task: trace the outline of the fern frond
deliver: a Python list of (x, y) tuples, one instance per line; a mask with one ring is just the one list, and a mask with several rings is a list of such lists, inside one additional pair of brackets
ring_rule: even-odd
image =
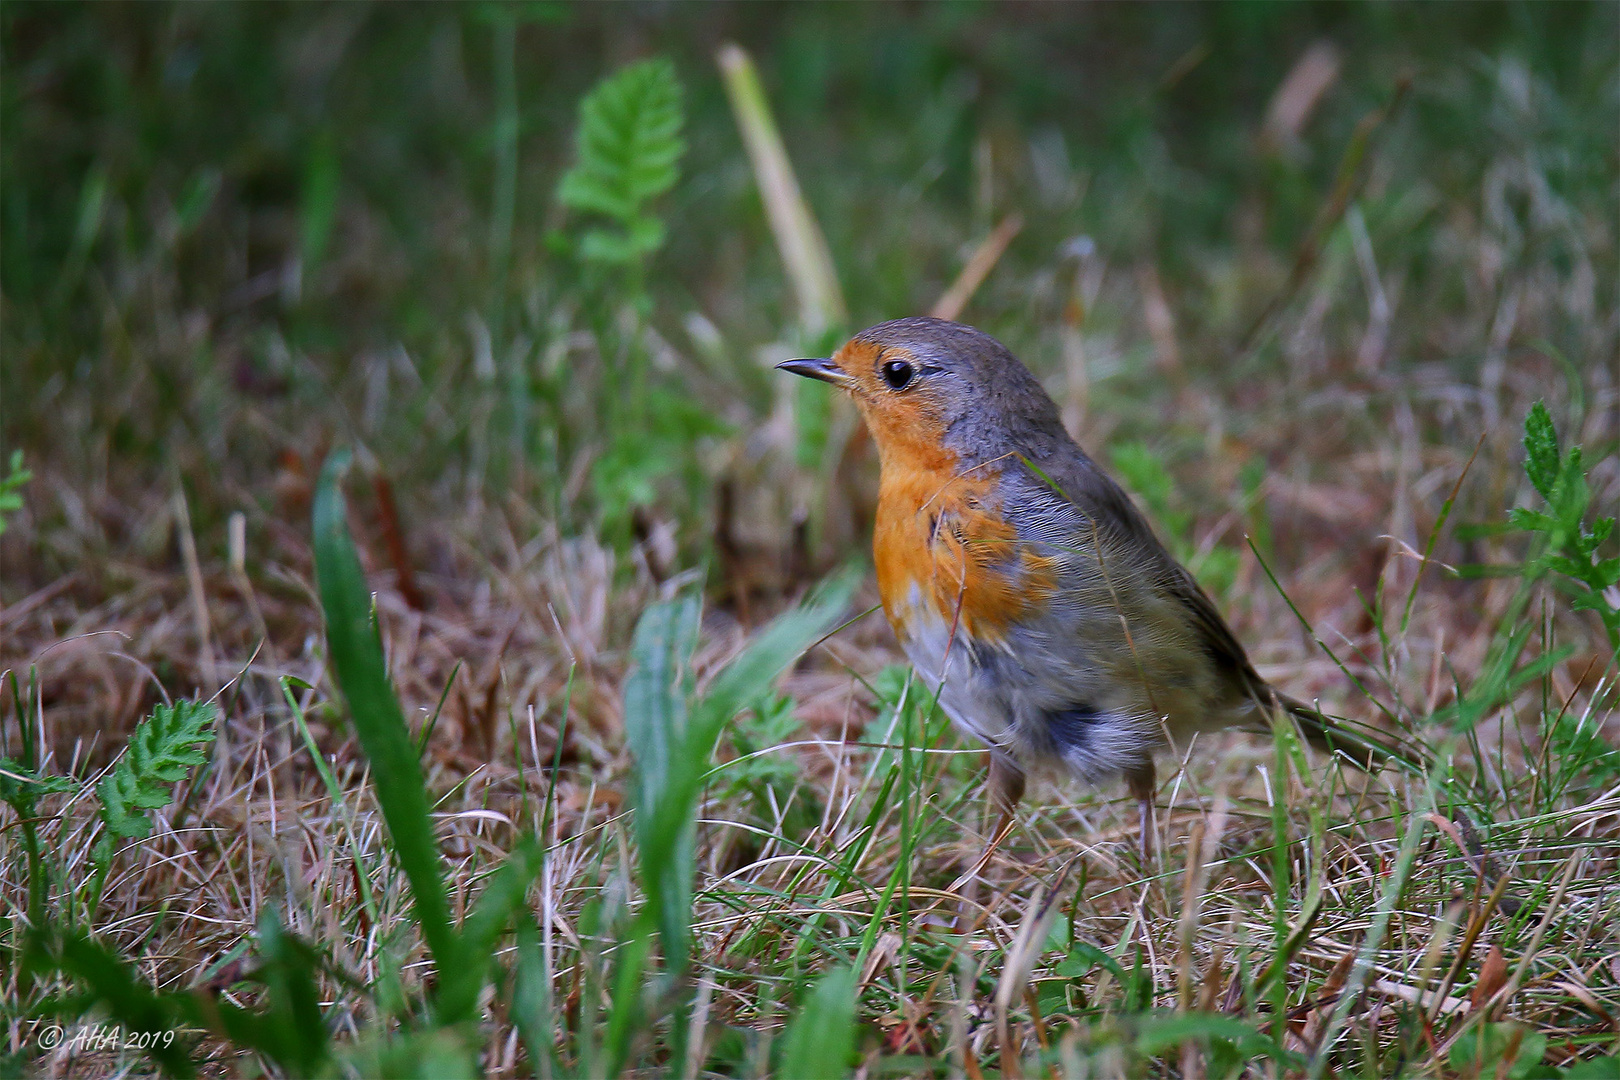
[(567, 208), (606, 217), (619, 227), (617, 231), (593, 230), (586, 235), (581, 251), (587, 258), (615, 262), (629, 261), (657, 249), (664, 241), (663, 226), (645, 212), (646, 203), (673, 187), (679, 177), (678, 163), (684, 152), (682, 89), (671, 61), (657, 58), (629, 65), (603, 80), (582, 100), (576, 139), (576, 162), (560, 182), (556, 197)]
[(171, 706), (158, 706), (136, 728), (123, 755), (96, 788), (108, 840), (141, 839), (151, 834), (150, 811), (166, 806), (172, 797), (172, 787), (207, 759), (202, 747), (214, 740), (218, 710), (213, 704), (182, 700)]

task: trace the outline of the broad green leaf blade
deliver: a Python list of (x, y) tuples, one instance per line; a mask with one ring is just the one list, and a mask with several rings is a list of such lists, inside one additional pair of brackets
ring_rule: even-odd
[(463, 922), (460, 937), (460, 951), (463, 961), (456, 969), (442, 974), (438, 1000), (438, 1019), (444, 1023), (456, 1023), (472, 1017), (499, 939), (524, 907), (528, 890), (543, 866), (544, 850), (533, 836), (521, 840), (489, 880)]
[(330, 1033), (320, 1007), (314, 976), (321, 962), (310, 947), (285, 931), (274, 909), (266, 909), (258, 927), (258, 947), (263, 963), (256, 976), (266, 987), (266, 1034), (271, 1036), (270, 1055), (293, 1076), (317, 1076), (329, 1055)]
[(680, 749), (672, 757), (668, 785), (661, 798), (648, 831), (643, 832), (642, 864), (644, 881), (661, 880), (679, 850), (678, 837), (690, 822), (693, 807), (716, 741), (724, 725), (744, 707), (772, 687), (776, 678), (821, 636), (830, 629), (847, 606), (857, 579), (847, 571), (829, 581), (796, 607), (777, 617), (713, 682), (701, 701), (693, 708)]
[(825, 974), (817, 984), (809, 999), (786, 1033), (783, 1054), (777, 1075), (785, 1080), (820, 1080), (843, 1077), (848, 1073), (854, 1038), (857, 991), (855, 973), (852, 967), (842, 966)]
[(348, 529), (340, 479), (351, 459), (347, 450), (333, 451), (322, 470), (314, 500), (313, 527), (317, 585), (326, 621), (329, 658), (348, 706), (358, 740), (371, 766), (372, 780), (396, 856), (410, 884), (416, 917), (442, 979), (457, 968), (460, 959), (450, 919), (439, 852), (431, 829), (430, 804), (413, 742), (387, 674), (382, 648), (371, 618), (371, 597)]
[(394, 1035), (374, 1026), (366, 1030), (359, 1044), (342, 1056), (347, 1067), (343, 1074), (372, 1078), (432, 1078), (436, 1080), (476, 1080), (483, 1075), (479, 1062), (479, 1055), (463, 1028), (439, 1027), (409, 1030)]
[(1115, 958), (1096, 946), (1084, 941), (1075, 941), (1070, 945), (1067, 957), (1058, 967), (1057, 974), (1067, 977), (1078, 977), (1085, 974), (1094, 967), (1103, 967), (1124, 985), (1128, 981), (1128, 977)]
[(529, 1071), (537, 1075), (543, 1072), (542, 1063), (552, 1064), (555, 1071), (552, 1039), (555, 1021), (550, 1007), (549, 988), (539, 934), (532, 916), (525, 912), (517, 928), (517, 957), (509, 1012), (523, 1040), (529, 1056)]
[(1285, 1068), (1296, 1069), (1303, 1063), (1299, 1055), (1288, 1052), (1249, 1023), (1236, 1017), (1213, 1013), (1191, 1012), (1157, 1012), (1141, 1018), (1134, 1047), (1140, 1054), (1150, 1057), (1161, 1054), (1193, 1039), (1204, 1041), (1219, 1040), (1232, 1044), (1243, 1058), (1264, 1056), (1276, 1061)]
[(645, 986), (643, 977), (650, 958), (653, 938), (652, 921), (644, 914), (632, 923), (628, 932), (619, 935), (615, 952), (615, 967), (611, 992), (607, 995), (609, 1004), (606, 1030), (601, 1044), (602, 1076), (618, 1076), (623, 1074), (632, 1045), (634, 1034), (644, 1023), (643, 997)]
[(1544, 1033), (1531, 1030), (1525, 1025), (1510, 1021), (1494, 1023), (1485, 1023), (1467, 1032), (1451, 1046), (1447, 1059), (1452, 1068), (1464, 1076), (1502, 1077), (1519, 1080), (1530, 1076), (1545, 1054), (1547, 1038)]
[[(624, 687), (624, 719), (627, 739), (635, 764), (636, 829), (642, 852), (648, 852), (660, 803), (670, 788), (679, 753), (683, 751), (687, 725), (687, 666), (696, 643), (700, 612), (699, 596), (690, 594), (650, 606), (638, 622), (632, 645), (632, 668)], [(667, 859), (655, 860), (661, 870), (657, 877), (647, 876), (642, 884), (657, 915), (667, 964), (673, 972), (685, 969), (694, 864), (692, 827), (688, 823), (676, 833), (676, 846)]]
[(685, 670), (696, 642), (700, 609), (699, 597), (692, 593), (648, 607), (638, 622), (631, 646), (631, 669), (624, 686), (624, 720), (626, 735), (635, 766), (635, 804), (650, 811), (667, 789), (676, 754), (686, 733), (687, 721)]

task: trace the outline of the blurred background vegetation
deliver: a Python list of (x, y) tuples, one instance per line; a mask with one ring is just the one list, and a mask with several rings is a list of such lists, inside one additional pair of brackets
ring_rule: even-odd
[[(1336, 418), (1346, 454), (1388, 431), (1377, 404), (1396, 384), (1468, 387), (1425, 436), (1464, 445), (1499, 420), (1504, 369), (1531, 368), (1544, 393), (1573, 396), (1615, 357), (1616, 6), (1608, 4), (461, 4), (68, 4), (13, 2), (0, 11), (5, 152), (0, 167), (3, 439), (35, 472), (26, 539), (10, 540), (8, 597), (115, 553), (166, 548), (140, 507), (184, 485), (203, 550), (223, 553), (226, 512), (246, 510), (252, 545), (276, 542), (275, 518), (302, 520), (301, 489), (327, 445), (358, 441), (397, 488), (408, 530), (473, 527), (455, 508), (497, 509), (526, 531), (600, 531), (619, 549), (657, 532), (671, 567), (711, 551), (720, 489), (744, 542), (787, 554), (794, 520), (812, 517), (808, 562), (823, 566), (857, 543), (860, 512), (809, 514), (850, 449), (813, 388), (786, 390), (765, 361), (833, 345), (841, 332), (930, 308), (992, 226), (1015, 213), (1024, 227), (961, 317), (999, 336), (1044, 376), (1095, 454), (1120, 438), (1137, 489), (1176, 473), (1192, 509), (1218, 508), (1232, 475), (1203, 490), (1180, 465), (1214, 449), (1210, 400), (1238, 406), (1213, 425), (1240, 443), (1234, 466), (1280, 465), (1302, 402), (1321, 390), (1367, 396), (1366, 426)], [(651, 205), (667, 240), (629, 280), (580, 258), (581, 215), (558, 199), (583, 95), (616, 66), (651, 55), (672, 60), (685, 117), (678, 183)], [(847, 320), (822, 335), (796, 308), (713, 57), (727, 40), (750, 49), (847, 300)], [(759, 462), (792, 442), (795, 479)], [(783, 420), (783, 394), (799, 394), (797, 423)], [(613, 404), (632, 391), (647, 401), (630, 415)], [(1292, 104), (1278, 87), (1304, 64)]]

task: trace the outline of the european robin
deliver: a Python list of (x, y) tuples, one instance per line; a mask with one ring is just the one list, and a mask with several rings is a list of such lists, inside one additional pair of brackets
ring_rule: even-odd
[(1061, 424), (1057, 407), (1028, 369), (999, 342), (974, 328), (935, 318), (917, 317), (885, 322), (860, 332), (828, 359), (794, 359), (779, 368), (833, 384), (853, 396), (878, 450), (881, 474), (874, 529), (875, 570), (884, 611), (906, 653), (954, 725), (990, 748), (989, 795), (1004, 819), (984, 858), (1007, 832), (1030, 770), (1065, 773), (1093, 782), (1121, 773), (1141, 808), (1143, 854), (1152, 851), (1153, 752), (1170, 738), (1182, 742), (1194, 732), (1230, 727), (1264, 730), (1278, 708), (1292, 714), (1313, 741), (1352, 756), (1363, 767), (1392, 753), (1380, 739), (1352, 731), (1276, 691), (1259, 676), (1209, 596), (1164, 547), (1126, 493), (1074, 442)]

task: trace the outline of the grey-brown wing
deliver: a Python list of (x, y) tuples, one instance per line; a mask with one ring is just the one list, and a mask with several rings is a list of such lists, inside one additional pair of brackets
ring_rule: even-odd
[(1262, 702), (1269, 701), (1269, 688), (1254, 670), (1246, 652), (1213, 603), (1190, 573), (1170, 554), (1126, 492), (1071, 442), (1066, 451), (1050, 452), (1041, 460), (1026, 462), (1032, 466), (1033, 497), (1046, 504), (1037, 511), (1036, 518), (1050, 521), (1052, 535), (1075, 535), (1076, 528), (1069, 516), (1076, 512), (1112, 542), (1107, 546), (1130, 552), (1136, 571), (1151, 579), (1154, 589), (1185, 613), (1187, 623), (1219, 672), (1230, 679), (1234, 697), (1248, 696)]
[(1023, 497), (1034, 510), (1024, 518), (1037, 523), (1031, 534), (1056, 545), (1062, 536), (1081, 535), (1095, 528), (1101, 543), (1117, 552), (1129, 552), (1136, 573), (1152, 580), (1156, 593), (1185, 616), (1185, 624), (1227, 686), (1233, 704), (1247, 698), (1261, 707), (1253, 714), (1255, 731), (1267, 730), (1269, 710), (1278, 705), (1295, 715), (1308, 739), (1321, 748), (1371, 768), (1386, 760), (1419, 772), (1429, 759), (1422, 745), (1365, 724), (1327, 716), (1308, 705), (1277, 693), (1259, 676), (1236, 637), (1207, 594), (1190, 574), (1163, 546), (1127, 494), (1072, 443), (1048, 447), (1023, 489)]
[(1209, 597), (1185, 568), (1172, 560), (1173, 579), (1168, 587), (1179, 601), (1186, 606), (1203, 644), (1220, 669), (1230, 674), (1242, 692), (1265, 705), (1269, 698), (1269, 687), (1256, 673), (1242, 646)]

